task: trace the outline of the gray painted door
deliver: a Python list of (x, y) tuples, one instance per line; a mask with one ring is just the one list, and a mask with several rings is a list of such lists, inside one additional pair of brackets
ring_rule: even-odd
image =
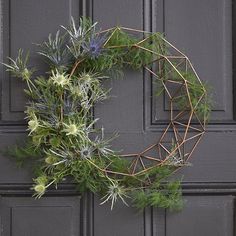
[[(19, 0), (0, 0), (0, 23), (1, 27), (0, 42), (0, 61), (4, 61), (7, 56), (14, 57), (19, 47), (27, 49), (30, 45), (31, 51), (35, 51), (35, 46), (30, 43), (37, 43), (46, 38), (49, 32), (55, 32), (59, 24), (67, 25), (72, 14), (76, 19), (81, 15), (88, 15), (100, 22), (103, 28), (109, 27), (117, 24), (149, 31), (159, 31), (164, 32), (168, 40), (172, 42), (189, 56), (202, 79), (209, 81), (213, 88), (214, 111), (206, 134), (196, 151), (192, 159), (193, 167), (184, 169), (177, 173), (184, 176), (183, 188), (185, 200), (185, 207), (181, 212), (175, 213), (158, 209), (146, 209), (144, 213), (139, 214), (133, 209), (118, 204), (111, 213), (108, 205), (99, 206), (99, 199), (88, 194), (83, 199), (77, 194), (73, 185), (67, 184), (61, 185), (58, 190), (50, 190), (46, 196), (39, 200), (32, 199), (30, 188), (31, 177), (28, 169), (18, 169), (10, 159), (1, 154), (0, 159), (0, 210), (1, 236), (154, 236), (234, 236), (234, 211), (236, 188), (236, 157), (235, 86), (233, 70), (235, 45), (233, 41), (236, 35), (234, 28), (235, 18), (233, 0), (118, 0)], [(152, 142), (160, 133), (166, 122), (167, 108), (151, 95), (155, 92), (151, 80), (146, 80), (144, 74), (126, 70), (124, 80), (111, 80), (107, 86), (112, 86), (112, 99), (95, 108), (95, 116), (100, 117), (102, 123), (109, 134), (119, 129), (120, 137), (114, 143), (114, 147), (128, 152), (139, 151)], [(2, 150), (7, 146), (15, 143), (26, 136), (23, 118), (25, 99), (22, 92), (23, 84), (11, 77), (0, 67), (0, 87), (1, 91), (0, 104), (1, 115), (0, 120), (0, 146)], [(33, 64), (39, 64), (38, 57), (33, 57)], [(41, 64), (42, 72), (45, 65)]]

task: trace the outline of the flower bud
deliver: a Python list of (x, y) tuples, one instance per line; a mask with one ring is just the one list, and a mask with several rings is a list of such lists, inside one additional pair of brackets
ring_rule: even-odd
[(25, 68), (22, 73), (22, 79), (25, 80), (29, 80), (31, 75), (30, 71), (26, 68)]
[(54, 164), (56, 162), (57, 158), (54, 156), (49, 156), (45, 158), (45, 162), (50, 165)]
[(45, 185), (41, 184), (39, 184), (34, 187), (34, 191), (38, 194), (44, 194), (46, 189)]

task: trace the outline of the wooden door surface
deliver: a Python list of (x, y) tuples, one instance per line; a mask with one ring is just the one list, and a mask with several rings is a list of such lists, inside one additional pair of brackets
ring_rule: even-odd
[[(33, 52), (37, 51), (34, 43), (38, 43), (47, 38), (50, 32), (55, 33), (59, 25), (68, 25), (71, 15), (76, 19), (83, 15), (89, 16), (95, 21), (99, 21), (102, 28), (107, 28), (118, 24), (128, 27), (154, 32), (159, 31), (164, 33), (167, 39), (189, 56), (202, 80), (208, 81), (212, 88), (214, 107), (206, 133), (191, 160), (193, 166), (185, 168), (178, 172), (178, 176), (184, 175), (183, 188), (185, 202), (183, 210), (177, 213), (159, 209), (148, 208), (142, 213), (118, 203), (112, 212), (109, 205), (100, 205), (99, 198), (88, 194), (81, 199), (73, 184), (61, 184), (57, 190), (49, 190), (45, 197), (39, 200), (33, 200), (30, 189), (31, 183), (30, 166), (23, 169), (17, 168), (14, 162), (4, 154), (0, 154), (0, 236), (157, 236), (234, 236), (234, 212), (236, 188), (236, 162), (235, 79), (234, 71), (235, 63), (235, 22), (236, 9), (232, 0), (119, 0), (0, 0), (0, 23), (1, 27), (0, 42), (0, 61), (6, 61), (7, 56), (15, 57), (18, 48), (29, 49)], [(146, 78), (145, 73), (130, 71), (126, 71), (122, 80), (110, 80), (105, 86), (112, 87), (111, 99), (95, 107), (94, 112), (95, 117), (100, 117), (100, 122), (109, 134), (119, 130), (120, 136), (113, 143), (113, 148), (127, 152), (138, 152), (154, 141), (161, 133), (167, 122), (168, 109), (153, 96), (155, 88), (152, 80)], [(23, 140), (26, 136), (26, 129), (23, 112), (26, 101), (23, 92), (24, 84), (11, 77), (0, 65), (0, 150)], [(35, 55), (32, 59), (32, 65), (39, 65), (42, 71), (46, 68)]]

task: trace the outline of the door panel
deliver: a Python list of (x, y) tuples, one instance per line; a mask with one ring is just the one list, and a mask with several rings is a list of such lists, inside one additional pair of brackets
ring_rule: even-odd
[(182, 212), (176, 214), (166, 213), (166, 236), (179, 235), (186, 235), (197, 236), (201, 235), (228, 236), (233, 236), (233, 229), (234, 221), (233, 223), (234, 198), (230, 196), (193, 196), (189, 197), (186, 197), (185, 207)]
[(232, 12), (232, 0), (211, 0), (206, 3), (205, 1), (181, 0), (177, 2), (173, 0), (166, 0), (163, 9), (159, 9), (159, 14), (162, 14), (163, 18), (164, 24), (160, 25), (157, 19), (153, 18), (151, 19), (156, 23), (153, 30), (162, 28), (165, 33), (166, 37), (185, 53), (191, 60), (200, 77), (204, 80), (208, 81), (210, 86), (214, 86), (213, 100), (214, 102), (214, 111), (211, 118), (211, 123), (219, 121), (228, 121), (233, 120), (232, 101), (232, 93), (228, 92), (232, 86)]
[[(167, 236), (190, 235), (233, 235), (234, 229), (233, 217), (234, 213), (234, 183), (236, 179), (235, 169), (236, 161), (234, 108), (232, 87), (233, 81), (232, 58), (232, 0), (217, 0), (203, 1), (185, 0), (177, 1), (167, 0), (137, 1), (130, 7), (130, 1), (122, 0), (114, 4), (108, 0), (104, 0), (93, 3), (93, 19), (100, 21), (104, 27), (109, 27), (114, 24), (120, 23), (126, 26), (151, 31), (161, 31), (166, 35), (167, 39), (188, 55), (203, 81), (208, 81), (213, 91), (213, 102), (214, 106), (210, 123), (208, 126), (206, 134), (194, 153), (191, 160), (193, 167), (185, 168), (178, 172), (177, 176), (184, 176), (183, 189), (186, 201), (184, 210), (179, 213), (175, 213), (158, 209), (148, 209), (142, 215), (142, 223), (136, 222), (136, 228), (141, 230), (132, 235), (163, 235)], [(100, 117), (100, 121), (109, 134), (119, 129), (120, 137), (112, 144), (117, 150), (121, 150), (125, 153), (136, 153), (155, 142), (167, 124), (168, 109), (165, 105), (164, 97), (155, 97), (155, 84), (147, 75), (127, 70), (122, 81), (112, 80), (108, 86), (112, 86), (112, 99), (95, 108), (95, 116)], [(108, 221), (100, 216), (104, 214), (105, 209), (94, 207), (95, 227)], [(114, 226), (122, 230), (126, 224), (126, 219), (115, 220)], [(120, 230), (108, 231), (102, 230), (101, 235), (115, 235)], [(139, 219), (140, 215), (136, 216), (135, 210), (127, 210), (126, 214), (132, 219), (132, 215)], [(131, 235), (122, 231), (122, 235)], [(205, 196), (204, 192), (210, 194)], [(138, 17), (137, 12), (141, 13)]]
[[(26, 129), (23, 112), (26, 101), (23, 91), (24, 86), (21, 80), (10, 77), (1, 64), (0, 87), (0, 157), (0, 202), (1, 236), (54, 236), (81, 235), (82, 227), (82, 218), (80, 217), (85, 207), (80, 207), (81, 201), (79, 194), (75, 190), (74, 185), (61, 187), (55, 192), (50, 190), (48, 195), (40, 200), (36, 200), (31, 197), (32, 193), (30, 189), (32, 180), (30, 165), (22, 169), (17, 168), (13, 160), (7, 157), (4, 152), (8, 146), (13, 146), (17, 143), (21, 143), (26, 138)], [(21, 1), (11, 0), (0, 1), (0, 11), (1, 15), (0, 22), (1, 27), (0, 40), (1, 50), (0, 57), (0, 61), (7, 61), (6, 56), (15, 57), (19, 48), (23, 48), (25, 52), (30, 49), (32, 55), (35, 55), (36, 49), (35, 43), (39, 43), (47, 38), (51, 31), (54, 35), (59, 25), (68, 25), (71, 16), (78, 20), (81, 10), (80, 1), (74, 0), (54, 0), (50, 1), (24, 0)], [(31, 66), (37, 65), (40, 69), (39, 73), (45, 71), (45, 64), (37, 56), (33, 56), (31, 62)]]
[[(3, 48), (0, 60), (3, 61), (9, 56), (14, 58), (17, 53), (19, 48), (25, 49), (25, 52), (30, 51), (32, 55), (31, 66), (37, 65), (37, 68), (40, 68), (42, 73), (45, 69), (45, 64), (34, 55), (37, 50), (36, 44), (41, 42), (47, 38), (49, 33), (55, 33), (59, 26), (68, 24), (71, 16), (75, 16), (77, 20), (79, 16), (79, 1), (75, 0), (63, 1), (65, 0), (56, 0), (48, 1), (44, 0), (40, 1), (32, 0), (33, 1), (24, 0), (20, 1), (14, 0), (5, 0), (0, 2), (2, 7), (1, 12), (2, 16), (1, 21), (2, 28), (1, 35), (1, 44)], [(14, 121), (21, 122), (24, 116), (23, 112), (26, 100), (22, 91), (24, 87), (22, 82), (18, 79), (12, 78), (9, 77), (9, 73), (2, 71), (2, 82), (1, 121)]]
[(1, 218), (2, 224), (1, 228), (2, 236), (9, 236), (7, 235), (16, 236), (64, 236), (68, 235), (74, 236), (79, 235), (79, 226), (78, 228), (80, 217), (79, 218), (80, 210), (80, 197), (69, 197), (63, 198), (57, 197), (43, 198), (39, 200), (35, 200), (30, 197), (3, 197), (1, 200)]
[[(160, 213), (158, 209), (153, 210), (153, 235), (164, 236), (186, 235), (197, 236), (202, 235), (206, 236), (210, 235), (219, 236), (232, 236), (233, 234), (234, 220), (233, 222), (234, 206), (234, 197), (230, 196), (211, 196), (189, 196), (185, 197), (185, 205), (184, 209), (180, 212), (174, 214), (170, 212), (165, 212)], [(163, 224), (159, 224), (160, 221)]]
[(122, 236), (131, 235), (143, 235), (144, 229), (144, 225), (143, 214), (138, 214), (138, 212), (131, 208), (124, 207), (122, 202), (119, 202), (111, 212), (109, 203), (104, 205), (99, 205), (101, 199), (95, 198), (94, 205), (94, 236), (101, 236), (118, 235)]

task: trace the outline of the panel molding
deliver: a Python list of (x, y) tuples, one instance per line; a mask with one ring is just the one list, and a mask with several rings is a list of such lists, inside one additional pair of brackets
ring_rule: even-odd
[[(93, 194), (89, 193), (85, 193), (83, 197), (79, 195), (76, 189), (76, 184), (59, 184), (57, 189), (52, 188), (48, 190), (44, 197), (59, 197), (78, 196), (81, 200), (80, 221), (81, 235), (94, 236), (94, 198)], [(192, 183), (182, 183), (183, 192), (183, 196), (236, 196), (236, 182), (222, 183), (213, 182), (205, 183), (204, 182)], [(156, 209), (148, 208), (144, 210), (143, 219), (144, 230), (143, 234), (144, 236), (157, 235), (164, 236), (165, 230), (166, 215), (166, 211), (162, 209), (154, 210)], [(31, 184), (0, 184), (0, 197), (31, 197), (33, 192), (30, 190)], [(158, 226), (156, 225), (158, 221)]]
[(224, 235), (230, 236), (234, 235), (235, 229), (235, 221), (234, 217), (235, 213), (235, 196), (229, 195), (199, 195), (195, 196), (186, 196), (185, 200), (185, 204), (184, 208), (180, 211), (176, 212), (172, 212), (167, 210), (159, 211), (159, 209), (152, 209), (152, 213), (150, 217), (152, 220), (152, 236), (156, 235), (160, 236), (181, 235)]
[[(83, 14), (86, 8), (83, 5), (84, 0), (76, 0), (62, 1), (50, 9), (50, 6), (53, 2), (49, 4), (45, 1), (39, 3), (35, 0), (35, 4), (32, 2), (25, 2), (18, 6), (18, 1), (12, 0), (1, 0), (0, 3), (2, 16), (0, 20), (1, 31), (0, 40), (1, 49), (0, 52), (0, 57), (1, 61), (8, 63), (7, 57), (9, 56), (14, 58), (17, 53), (18, 47), (24, 48), (26, 52), (29, 48), (31, 52), (37, 50), (32, 43), (40, 43), (36, 40), (40, 41), (47, 38), (49, 32), (56, 31), (62, 22), (70, 23), (69, 22), (72, 15), (77, 20), (81, 14)], [(0, 65), (0, 89), (1, 96), (0, 100), (1, 121), (12, 123), (23, 124), (24, 122), (24, 107), (27, 99), (24, 95), (23, 90), (25, 86), (23, 82), (17, 78), (11, 77), (10, 73), (6, 72), (4, 66)], [(44, 72), (46, 67), (42, 60), (38, 60), (38, 57), (33, 56), (31, 62), (31, 66), (38, 65)], [(34, 16), (33, 13), (29, 14), (24, 13), (34, 11), (39, 14), (43, 15), (41, 21), (34, 20)], [(45, 24), (45, 27), (40, 27), (40, 31), (35, 30), (35, 26), (39, 28), (40, 24)], [(55, 20), (50, 20), (47, 25), (45, 22), (50, 17)], [(30, 22), (30, 24), (25, 24), (25, 22)], [(46, 10), (47, 4), (49, 9)], [(23, 32), (27, 32), (27, 34), (21, 33)], [(22, 11), (21, 16), (19, 11)], [(38, 8), (40, 9), (35, 9), (34, 7)]]
[[(181, 183), (182, 189), (184, 195), (198, 195), (198, 194), (202, 195), (206, 194), (207, 195), (236, 195), (236, 182), (185, 182)], [(6, 183), (2, 184), (1, 182), (0, 187), (0, 195), (25, 195), (30, 196), (34, 193), (31, 189), (32, 185), (31, 183), (22, 184)], [(64, 183), (66, 184), (58, 184), (58, 188), (56, 189), (52, 187), (48, 189), (45, 195), (46, 196), (81, 196), (78, 191), (75, 184), (70, 184)], [(87, 198), (84, 202), (89, 205), (93, 202), (93, 196), (89, 193), (85, 193), (83, 196)]]
[(83, 196), (81, 200), (81, 230), (82, 234), (80, 235), (89, 236), (94, 236), (94, 196), (92, 193), (88, 192), (86, 192)]
[(233, 105), (234, 103), (233, 110), (233, 116), (235, 121), (236, 119), (236, 1), (232, 0), (232, 47), (233, 53), (232, 57), (233, 73)]
[[(95, 235), (94, 230), (94, 209), (95, 211), (94, 202), (94, 196), (90, 193), (85, 193), (82, 198), (76, 189), (76, 184), (59, 184), (57, 189), (49, 189), (43, 198), (54, 197), (64, 197), (77, 196), (81, 199), (80, 202), (80, 235), (93, 236)], [(199, 182), (197, 183), (182, 183), (183, 192), (183, 196), (225, 196), (236, 196), (236, 182), (222, 183), (209, 183)], [(166, 232), (166, 210), (160, 209), (146, 208), (143, 214), (139, 216), (143, 218), (143, 235), (146, 236), (157, 235), (164, 236)], [(0, 184), (0, 198), (12, 197), (16, 198), (23, 197), (31, 197), (33, 192), (30, 190), (31, 184)]]
[[(168, 115), (168, 111), (165, 107), (165, 102), (163, 97), (154, 98), (156, 97), (154, 96), (155, 90), (152, 81), (144, 75), (144, 130), (153, 132), (157, 131), (161, 131), (165, 128), (168, 123), (167, 119)], [(235, 61), (236, 45), (234, 42), (233, 47), (233, 69), (232, 82), (229, 77), (230, 71), (227, 75), (228, 80), (226, 82), (227, 82), (223, 89), (223, 97), (224, 103), (228, 100), (229, 96), (224, 93), (232, 93), (229, 84), (234, 81), (234, 92), (233, 101), (229, 101), (227, 106), (223, 104), (224, 110), (222, 107), (219, 109), (217, 108), (213, 109), (212, 116), (210, 123), (207, 127), (208, 132), (235, 131), (236, 129), (235, 111), (236, 103), (236, 99), (235, 92), (236, 88), (235, 81)], [(144, 30), (152, 32), (157, 30), (165, 33), (166, 29), (166, 10), (165, 10), (167, 3), (163, 0), (150, 0), (144, 2)], [(229, 21), (225, 21), (225, 16), (231, 16), (228, 13), (231, 8), (230, 2), (229, 0), (225, 0), (221, 3), (223, 4), (222, 15), (223, 19), (221, 24), (225, 24)], [(232, 41), (235, 42), (236, 32), (235, 28), (236, 23), (235, 16), (235, 4), (233, 4), (232, 11), (232, 28), (229, 28), (229, 35), (232, 29)], [(229, 56), (231, 48), (227, 43), (226, 50)], [(229, 40), (228, 35), (224, 36), (224, 40)], [(155, 117), (160, 108), (160, 113), (159, 117)], [(225, 79), (227, 78), (223, 78), (221, 82), (225, 84)], [(233, 103), (233, 110), (230, 104)], [(223, 74), (225, 70), (224, 68)]]
[[(64, 232), (70, 232), (71, 235), (81, 235), (80, 219), (81, 215), (81, 201), (80, 197), (76, 196), (68, 196), (66, 198), (59, 196), (54, 196), (46, 198), (42, 198), (36, 201), (32, 198), (25, 196), (17, 197), (19, 196), (5, 196), (0, 197), (1, 221), (1, 232), (5, 235), (18, 235), (18, 229), (23, 236), (26, 231), (30, 235), (35, 231), (36, 236), (41, 232), (53, 232), (53, 235), (63, 235), (54, 227), (58, 226)], [(30, 222), (36, 226), (36, 229), (27, 223)], [(48, 224), (48, 228), (42, 228), (43, 224)], [(57, 225), (58, 222), (61, 225)], [(50, 224), (53, 223), (53, 226)]]

